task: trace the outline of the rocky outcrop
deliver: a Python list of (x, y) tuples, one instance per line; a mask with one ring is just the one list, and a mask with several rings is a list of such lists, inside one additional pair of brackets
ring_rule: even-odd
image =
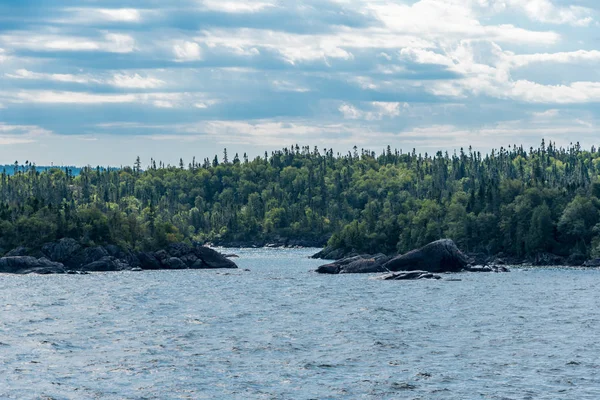
[(236, 264), (213, 249), (199, 245), (190, 246), (183, 243), (171, 244), (165, 249), (154, 252), (145, 252), (135, 253), (128, 250), (124, 250), (115, 245), (85, 247), (73, 239), (62, 239), (56, 242), (45, 244), (40, 251), (43, 257), (38, 258), (25, 255), (30, 252), (23, 247), (7, 253), (8, 257), (0, 258), (0, 273), (64, 273), (68, 271), (75, 272), (98, 272), (132, 270), (189, 269), (208, 269), (237, 268)]
[(51, 261), (45, 258), (36, 259), (36, 258), (28, 256), (11, 256), (0, 258), (0, 273), (25, 274), (35, 273), (40, 274), (47, 274), (66, 273), (65, 266), (61, 263)]
[(361, 255), (345, 258), (319, 267), (315, 272), (329, 274), (361, 273), (389, 272), (387, 269), (383, 268), (383, 264), (390, 259), (390, 258), (382, 254), (372, 256), (370, 255)]
[(440, 279), (435, 273), (458, 272), (462, 271), (481, 272), (508, 272), (508, 268), (501, 265), (481, 266), (473, 266), (469, 264), (469, 259), (460, 251), (452, 240), (446, 239), (433, 242), (421, 248), (393, 258), (380, 254), (374, 256), (362, 255), (344, 258), (318, 267), (316, 272), (324, 274), (367, 273), (379, 273), (386, 272), (391, 274), (384, 275), (378, 279), (391, 280), (424, 279)]
[(383, 267), (390, 271), (417, 271), (417, 270), (435, 273), (450, 272), (458, 272), (464, 269), (469, 263), (468, 258), (460, 251), (452, 240), (448, 239), (443, 239), (430, 243), (423, 247), (398, 256), (383, 264)]

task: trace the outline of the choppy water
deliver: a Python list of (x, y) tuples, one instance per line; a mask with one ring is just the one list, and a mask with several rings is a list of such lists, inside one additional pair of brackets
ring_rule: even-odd
[(236, 250), (238, 266), (252, 271), (174, 271), (101, 273), (84, 276), (0, 276), (0, 398), (107, 399), (341, 399), (370, 398), (433, 399), (600, 399), (600, 270), (548, 269), (517, 270), (507, 274), (460, 274), (461, 281), (375, 281), (364, 275), (324, 276), (309, 272), (321, 262), (305, 258), (312, 250), (259, 250)]

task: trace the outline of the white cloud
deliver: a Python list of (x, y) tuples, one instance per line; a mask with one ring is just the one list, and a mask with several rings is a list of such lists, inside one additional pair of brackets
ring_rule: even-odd
[(359, 109), (352, 105), (345, 103), (342, 104), (338, 109), (343, 115), (345, 119), (352, 119), (356, 120), (358, 119), (371, 121), (378, 120), (385, 118), (393, 118), (401, 115), (402, 111), (407, 109), (410, 107), (408, 103), (390, 102), (372, 102), (367, 104), (367, 109)]
[(105, 94), (82, 92), (41, 90), (27, 91), (23, 90), (16, 93), (0, 93), (0, 99), (10, 103), (32, 104), (66, 104), (89, 105), (114, 104), (135, 103), (150, 105), (160, 108), (190, 108), (201, 102), (208, 104), (214, 104), (217, 100), (210, 99), (202, 93), (198, 93), (178, 92), (174, 93), (163, 92), (141, 93)]
[(56, 20), (55, 22), (63, 24), (74, 24), (92, 23), (105, 21), (112, 22), (137, 23), (142, 20), (142, 14), (141, 10), (130, 8), (71, 8), (64, 10), (71, 13), (70, 18)]
[(259, 1), (241, 1), (201, 0), (201, 8), (210, 10), (231, 13), (252, 13), (276, 6), (272, 3)]
[(138, 89), (152, 89), (162, 86), (166, 83), (160, 79), (149, 77), (143, 77), (137, 73), (133, 74), (117, 73), (108, 78), (95, 77), (90, 75), (78, 74), (80, 75), (66, 74), (42, 73), (34, 72), (24, 69), (20, 69), (12, 73), (6, 73), (5, 76), (9, 78), (16, 79), (41, 80), (47, 80), (61, 82), (84, 84), (97, 84), (108, 85), (121, 88)]
[(583, 7), (571, 5), (564, 7), (556, 6), (549, 0), (495, 0), (496, 8), (510, 7), (518, 9), (525, 13), (530, 19), (544, 23), (561, 24), (568, 24), (578, 26), (588, 26), (593, 20), (590, 9)]
[(101, 81), (85, 75), (60, 74), (42, 73), (33, 72), (25, 69), (20, 69), (12, 73), (6, 73), (5, 76), (9, 78), (16, 79), (43, 80), (48, 80), (60, 82), (78, 83), (83, 84), (96, 83), (100, 83)]
[(116, 53), (129, 53), (135, 50), (135, 41), (133, 37), (127, 34), (107, 33), (103, 35), (103, 40), (74, 36), (70, 36), (54, 34), (37, 34), (29, 32), (23, 33), (15, 33), (4, 35), (0, 35), (0, 42), (13, 48), (38, 51), (102, 51)]
[(132, 75), (126, 74), (115, 74), (112, 79), (108, 81), (111, 85), (122, 88), (150, 89), (157, 88), (164, 85), (166, 83), (160, 79), (149, 77), (143, 77), (136, 73)]
[(52, 132), (35, 125), (11, 125), (0, 122), (0, 146), (20, 144), (26, 144), (35, 142), (38, 138), (50, 135), (52, 134)]
[(181, 62), (190, 61), (196, 61), (202, 59), (202, 52), (201, 48), (197, 43), (189, 41), (184, 41), (179, 43), (178, 43), (173, 46), (173, 51), (176, 57), (177, 61), (183, 61)]

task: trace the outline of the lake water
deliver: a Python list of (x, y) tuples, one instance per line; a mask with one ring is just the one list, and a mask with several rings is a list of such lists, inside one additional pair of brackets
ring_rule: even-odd
[(600, 399), (600, 271), (577, 269), (518, 269), (506, 274), (456, 274), (462, 281), (376, 281), (368, 275), (321, 276), (309, 271), (323, 262), (306, 258), (316, 250), (226, 249), (241, 256), (235, 260), (243, 270), (174, 271), (101, 273), (79, 276), (22, 276), (0, 275), (0, 398), (13, 399), (358, 399)]

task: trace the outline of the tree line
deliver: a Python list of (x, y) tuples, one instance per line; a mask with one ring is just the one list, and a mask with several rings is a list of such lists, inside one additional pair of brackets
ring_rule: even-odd
[(482, 154), (470, 148), (451, 153), (421, 154), (414, 151), (405, 153), (388, 147), (379, 153), (355, 147), (346, 154), (334, 154), (333, 150), (294, 145), (250, 160), (246, 155), (230, 158), (225, 150), (223, 155), (173, 166), (152, 160), (145, 169), (139, 157), (131, 167), (114, 168), (82, 167), (74, 174), (70, 168), (52, 168), (41, 171), (33, 164), (15, 165), (10, 173), (4, 170), (0, 178), (0, 249), (6, 251), (21, 245), (35, 247), (62, 237), (71, 237), (89, 244), (113, 244), (136, 249), (152, 249), (183, 241), (254, 244), (282, 238), (304, 240), (362, 252), (405, 252), (442, 237), (452, 238), (465, 252), (502, 253), (517, 257), (532, 257), (544, 253), (583, 257), (600, 256), (600, 151), (594, 147), (585, 151), (578, 143), (564, 148), (543, 141), (537, 149), (513, 145)]

